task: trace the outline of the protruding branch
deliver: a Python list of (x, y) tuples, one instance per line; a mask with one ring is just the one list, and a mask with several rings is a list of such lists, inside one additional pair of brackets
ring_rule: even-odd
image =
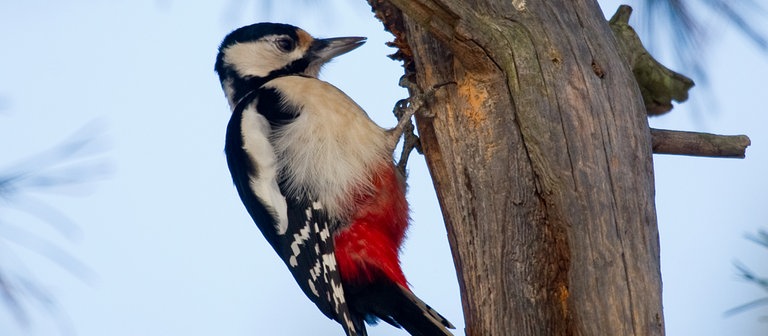
[(745, 135), (733, 135), (729, 136), (706, 133), (652, 129), (651, 128), (653, 154), (665, 154), (728, 158), (744, 158), (746, 149), (751, 143), (750, 139)]
[(618, 43), (622, 55), (631, 67), (642, 94), (648, 115), (659, 115), (672, 110), (672, 100), (682, 102), (688, 99), (688, 90), (694, 86), (694, 82), (685, 76), (669, 69), (655, 60), (645, 48), (634, 30), (628, 23), (632, 8), (626, 5), (621, 5), (609, 22)]

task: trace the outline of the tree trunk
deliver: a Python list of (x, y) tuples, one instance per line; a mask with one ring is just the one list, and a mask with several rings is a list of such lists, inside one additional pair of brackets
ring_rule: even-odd
[(394, 34), (407, 70), (421, 89), (453, 81), (437, 91), (428, 114), (416, 116), (423, 149), (443, 212), (459, 280), (468, 335), (663, 335), (658, 233), (655, 214), (651, 140), (644, 105), (631, 71), (619, 54), (616, 43), (597, 3), (592, 0), (369, 0), (379, 17)]

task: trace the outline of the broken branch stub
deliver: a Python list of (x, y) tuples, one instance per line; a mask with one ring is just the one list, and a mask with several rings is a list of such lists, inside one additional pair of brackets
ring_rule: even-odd
[(621, 53), (632, 69), (634, 75), (639, 86), (648, 115), (661, 115), (673, 109), (672, 101), (683, 102), (688, 99), (688, 90), (694, 86), (694, 82), (690, 78), (669, 69), (655, 60), (645, 48), (635, 31), (628, 23), (633, 8), (626, 5), (621, 5), (609, 21), (610, 26), (618, 43)]

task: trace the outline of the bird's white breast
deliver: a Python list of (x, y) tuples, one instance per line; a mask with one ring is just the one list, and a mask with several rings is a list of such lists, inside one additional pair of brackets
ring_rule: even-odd
[(293, 107), (300, 111), (296, 119), (275, 131), (270, 139), (277, 154), (278, 170), (286, 177), (289, 196), (298, 196), (306, 194), (320, 202), (330, 215), (343, 216), (352, 204), (353, 193), (372, 188), (370, 181), (375, 169), (391, 160), (391, 154), (387, 148), (387, 138), (385, 130), (375, 124), (355, 102), (336, 87), (318, 79), (298, 76), (288, 76), (274, 79), (264, 86), (278, 90), (284, 99), (283, 103)]

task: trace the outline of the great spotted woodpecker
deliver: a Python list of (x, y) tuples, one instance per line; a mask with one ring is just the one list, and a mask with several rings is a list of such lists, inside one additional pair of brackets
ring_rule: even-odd
[(282, 259), (303, 291), (327, 317), (339, 322), (348, 336), (367, 335), (364, 322), (374, 323), (378, 318), (394, 326), (404, 328), (412, 335), (452, 335), (446, 328), (454, 328), (447, 320), (414, 295), (409, 288), (399, 263), (399, 252), (409, 220), (405, 181), (393, 164), (392, 153), (401, 134), (404, 117), (395, 129), (386, 130), (376, 125), (354, 101), (334, 86), (317, 78), (322, 65), (334, 57), (355, 49), (366, 41), (361, 37), (316, 39), (300, 28), (285, 24), (259, 23), (233, 30), (221, 43), (215, 66), (232, 112), (227, 128), (225, 150), (228, 165), (237, 191), (248, 212), (272, 247)]

